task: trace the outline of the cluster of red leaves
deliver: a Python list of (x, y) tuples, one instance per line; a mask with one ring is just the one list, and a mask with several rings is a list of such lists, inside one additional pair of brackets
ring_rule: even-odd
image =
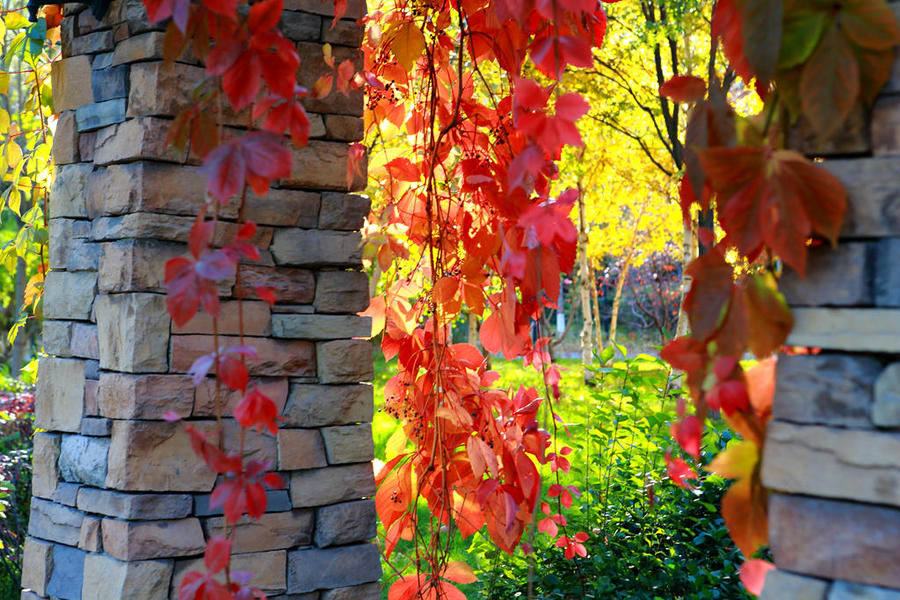
[[(450, 525), (465, 537), (484, 527), (499, 548), (512, 553), (533, 518), (541, 491), (540, 465), (548, 465), (554, 477), (570, 468), (566, 448), (551, 453), (551, 434), (539, 428), (536, 416), (547, 395), (558, 395), (559, 370), (550, 362), (545, 339), (532, 340), (531, 325), (545, 308), (558, 305), (560, 276), (573, 268), (578, 234), (569, 216), (578, 194), (572, 189), (552, 198), (550, 193), (563, 147), (583, 145), (576, 123), (590, 108), (582, 95), (560, 93), (556, 84), (541, 83), (560, 79), (564, 69), (593, 66), (592, 49), (601, 46), (606, 28), (606, 10), (595, 0), (463, 0), (456, 2), (401, 3), (369, 15), (363, 77), (368, 90), (367, 123), (391, 123), (414, 140), (414, 153), (391, 160), (373, 175), (390, 198), (382, 214), (382, 230), (402, 231), (404, 243), (383, 234), (375, 256), (386, 271), (395, 257), (409, 257), (407, 246), (418, 248), (431, 285), (403, 277), (388, 287), (385, 298), (374, 301), (369, 313), (385, 323), (382, 347), (386, 358), (398, 357), (399, 373), (385, 385), (385, 410), (402, 421), (412, 450), (390, 460), (380, 472), (376, 506), (386, 532), (386, 556), (390, 556), (400, 539), (418, 540), (416, 504), (424, 498), (436, 522), (418, 574), (395, 581), (390, 598), (404, 600), (439, 587), (449, 597), (458, 597), (441, 575), (444, 563), (439, 530)], [(544, 375), (546, 394), (533, 389), (494, 389), (497, 374), (486, 370), (483, 354), (472, 345), (450, 343), (450, 325), (463, 311), (484, 318), (479, 335), (485, 351), (523, 359)], [(556, 511), (547, 503), (541, 531), (557, 540), (567, 557), (584, 556), (587, 533), (566, 533), (562, 508), (571, 506), (574, 491), (556, 484), (549, 489)], [(491, 90), (477, 74), (479, 68), (500, 69), (503, 89)]]
[[(283, 10), (283, 0), (262, 0), (239, 12), (240, 0), (144, 0), (151, 23), (171, 18), (165, 37), (165, 58), (175, 60), (190, 43), (196, 56), (206, 65), (206, 76), (192, 95), (195, 102), (177, 117), (169, 133), (168, 142), (203, 159), (203, 171), (207, 179), (208, 202), (202, 207), (189, 234), (190, 255), (172, 259), (166, 263), (167, 309), (178, 328), (190, 321), (201, 308), (217, 321), (220, 311), (217, 283), (239, 275), (240, 262), (259, 260), (259, 250), (250, 243), (256, 233), (255, 223), (243, 222), (232, 240), (223, 246), (216, 241), (218, 207), (236, 195), (245, 196), (248, 187), (258, 194), (265, 194), (274, 180), (289, 176), (293, 157), (285, 135), (298, 147), (307, 144), (310, 123), (301, 102), (307, 91), (297, 84), (299, 56), (295, 47), (278, 29)], [(222, 430), (201, 430), (189, 423), (185, 428), (195, 452), (218, 477), (210, 499), (210, 508), (222, 508), (228, 526), (246, 515), (257, 520), (266, 512), (266, 488), (279, 489), (285, 486), (268, 461), (246, 459), (243, 434), (235, 451), (225, 451)], [(246, 362), (256, 358), (255, 348), (243, 346), (215, 347), (210, 354), (198, 358), (189, 370), (196, 386), (214, 374), (218, 398), (222, 387), (238, 392), (243, 396), (232, 412), (239, 427), (278, 434), (277, 405), (251, 382)], [(186, 575), (178, 591), (179, 600), (249, 600), (266, 597), (249, 583), (253, 574), (228, 570), (233, 542), (225, 536), (208, 540), (205, 558), (206, 573), (193, 571)], [(247, 130), (230, 129), (227, 138), (222, 137), (223, 114), (247, 115)], [(273, 304), (275, 299), (271, 289), (256, 288), (257, 296)], [(229, 122), (241, 122), (239, 117), (230, 117)]]
[[(737, 123), (717, 80), (707, 82), (695, 76), (675, 76), (660, 87), (660, 94), (677, 102), (694, 103), (686, 130), (686, 158), (680, 198), (688, 220), (693, 203), (703, 211), (714, 209), (725, 238), (714, 244), (712, 232), (700, 232), (707, 251), (685, 271), (693, 283), (683, 303), (691, 325), (691, 335), (671, 341), (661, 353), (668, 362), (685, 373), (695, 411), (690, 415), (680, 406), (680, 421), (672, 425), (672, 436), (689, 456), (699, 461), (704, 422), (709, 411), (719, 411), (743, 440), (717, 456), (705, 469), (735, 481), (723, 498), (722, 513), (733, 540), (748, 560), (767, 540), (766, 491), (761, 484), (759, 464), (774, 390), (774, 358), (767, 358), (782, 347), (793, 324), (790, 312), (777, 288), (775, 258), (804, 277), (811, 237), (836, 242), (846, 207), (846, 194), (840, 182), (827, 171), (797, 153), (779, 148), (784, 136), (782, 120), (775, 116), (782, 108), (804, 116), (821, 136), (835, 131), (859, 102), (869, 103), (888, 78), (894, 48), (900, 41), (900, 32), (884, 0), (820, 4), (805, 2), (779, 3), (762, 0), (718, 0), (711, 25), (733, 70), (748, 83), (753, 82), (767, 105), (762, 117)], [(670, 478), (682, 487), (697, 474), (689, 463), (669, 452), (666, 457)], [(768, 563), (750, 559), (740, 574), (747, 588), (758, 594)], [(745, 372), (739, 361), (748, 350), (763, 361)], [(725, 259), (728, 251), (735, 251), (738, 261)]]

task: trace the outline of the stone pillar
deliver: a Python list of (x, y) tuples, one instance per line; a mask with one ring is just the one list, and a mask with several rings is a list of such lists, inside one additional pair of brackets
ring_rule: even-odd
[[(208, 507), (215, 478), (193, 453), (182, 425), (162, 418), (170, 410), (202, 429), (214, 426), (212, 385), (195, 388), (186, 373), (195, 357), (213, 351), (211, 320), (202, 314), (178, 331), (165, 311), (163, 269), (166, 259), (186, 253), (186, 238), (205, 186), (196, 161), (164, 147), (167, 129), (203, 72), (189, 57), (169, 66), (162, 64), (163, 29), (149, 26), (140, 0), (116, 0), (100, 23), (80, 4), (67, 4), (62, 27), (63, 57), (53, 68), (55, 107), (59, 115), (53, 155), (58, 168), (51, 199), (49, 265), (44, 298), (44, 346), (48, 356), (41, 360), (36, 412), (37, 425), (46, 430), (35, 437), (33, 503), (25, 556), (22, 599), (99, 600), (161, 600), (174, 597), (184, 572), (201, 567), (205, 539), (222, 528), (221, 511)], [(293, 174), (264, 197), (248, 197), (245, 218), (257, 222), (261, 262), (243, 267), (245, 334), (261, 355), (249, 368), (282, 409), (283, 429), (278, 437), (250, 433), (246, 444), (253, 457), (270, 459), (289, 484), (286, 490), (269, 492), (268, 511), (259, 522), (238, 523), (233, 567), (256, 573), (254, 584), (274, 598), (302, 600), (378, 599), (381, 569), (375, 538), (372, 420), (372, 355), (368, 321), (354, 315), (368, 306), (367, 277), (361, 270), (360, 227), (369, 207), (367, 198), (347, 193), (364, 187), (364, 178), (347, 185), (348, 143), (362, 139), (362, 93), (307, 101), (312, 126), (310, 146), (296, 153)], [(332, 0), (287, 0), (282, 30), (301, 50), (303, 84), (310, 88), (323, 72), (322, 43), (332, 43), (337, 59), (359, 58), (361, 4), (352, 0), (345, 19), (331, 29)], [(234, 282), (220, 287), (223, 315), (219, 331), (227, 338), (238, 335)], [(217, 240), (229, 241), (236, 230), (237, 205), (222, 209)], [(278, 300), (273, 307), (254, 298), (254, 285), (275, 287)], [(237, 445), (237, 424), (225, 418), (226, 445)]]
[[(762, 600), (900, 600), (900, 67), (899, 63), (869, 116), (860, 111), (838, 138), (815, 148), (794, 139), (809, 154), (827, 157), (823, 165), (843, 182), (849, 194), (849, 206), (839, 248), (812, 247), (806, 281), (787, 273), (781, 286), (794, 311), (795, 325), (788, 344), (822, 349), (820, 354), (779, 357), (775, 399), (764, 455), (763, 482), (773, 490), (770, 502), (770, 544), (777, 568), (767, 576)], [(900, 19), (900, 3), (890, 4)]]

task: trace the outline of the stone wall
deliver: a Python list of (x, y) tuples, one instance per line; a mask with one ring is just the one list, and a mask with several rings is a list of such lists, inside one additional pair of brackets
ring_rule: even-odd
[[(781, 286), (794, 310), (795, 326), (788, 343), (822, 349), (818, 355), (781, 356), (778, 364), (775, 402), (764, 454), (762, 481), (773, 490), (770, 502), (770, 544), (777, 568), (767, 576), (762, 600), (900, 600), (900, 61), (870, 115), (860, 111), (836, 139), (820, 145), (808, 136), (794, 136), (795, 144), (811, 155), (826, 156), (824, 166), (841, 180), (849, 192), (849, 208), (838, 249), (813, 247), (806, 281), (787, 273)], [(890, 4), (900, 20), (900, 3)]]
[[(192, 451), (183, 424), (165, 422), (163, 415), (171, 410), (201, 429), (214, 427), (213, 386), (194, 387), (186, 372), (196, 357), (213, 351), (211, 320), (202, 314), (179, 331), (166, 314), (162, 270), (168, 258), (186, 253), (186, 237), (206, 187), (195, 156), (184, 156), (165, 147), (166, 130), (203, 71), (188, 57), (168, 67), (162, 63), (163, 31), (149, 26), (140, 0), (116, 0), (100, 23), (80, 4), (65, 5), (62, 29), (63, 57), (53, 68), (55, 108), (59, 115), (53, 153), (58, 168), (50, 206), (49, 272), (44, 295), (44, 347), (49, 356), (41, 360), (36, 412), (37, 425), (46, 430), (35, 436), (33, 505), (25, 555), (22, 599), (101, 600), (160, 600), (173, 597), (184, 572), (201, 566), (205, 539), (222, 528), (221, 511), (208, 507), (214, 478)], [(261, 520), (237, 525), (234, 568), (256, 572), (255, 584), (274, 598), (300, 600), (377, 599), (381, 569), (375, 537), (371, 385), (372, 361), (368, 321), (354, 315), (368, 305), (367, 278), (361, 271), (360, 229), (368, 200), (347, 192), (363, 188), (363, 178), (347, 185), (348, 145), (362, 137), (362, 94), (307, 101), (312, 127), (310, 146), (296, 153), (293, 174), (265, 197), (249, 196), (245, 216), (260, 225), (255, 241), (263, 251), (261, 262), (243, 267), (245, 333), (260, 355), (249, 368), (282, 409), (283, 429), (277, 438), (251, 432), (246, 441), (252, 456), (271, 460), (289, 484), (287, 490), (270, 492), (268, 511)], [(301, 49), (303, 85), (310, 87), (325, 69), (321, 44), (330, 42), (338, 59), (359, 56), (361, 3), (351, 1), (346, 18), (331, 29), (332, 0), (287, 0), (282, 29)], [(223, 302), (220, 332), (227, 338), (238, 334), (235, 282), (220, 287)], [(237, 204), (221, 209), (217, 240), (230, 240), (236, 230)], [(272, 307), (254, 298), (255, 285), (274, 286), (279, 301)], [(224, 419), (226, 445), (235, 448), (238, 429), (233, 419)]]

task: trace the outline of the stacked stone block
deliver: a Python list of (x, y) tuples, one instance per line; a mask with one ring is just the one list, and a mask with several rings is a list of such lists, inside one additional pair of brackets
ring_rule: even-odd
[[(149, 25), (141, 0), (116, 0), (99, 22), (80, 4), (66, 4), (62, 27), (63, 57), (52, 69), (58, 118), (53, 154), (57, 169), (50, 205), (50, 266), (44, 296), (45, 323), (36, 410), (37, 425), (45, 430), (35, 436), (33, 504), (25, 555), (22, 599), (99, 600), (160, 600), (176, 597), (180, 580), (192, 569), (201, 569), (205, 540), (223, 530), (222, 510), (209, 507), (215, 477), (192, 451), (183, 425), (164, 420), (170, 410), (203, 431), (215, 427), (215, 387), (211, 379), (195, 388), (187, 372), (195, 358), (213, 351), (212, 320), (202, 313), (179, 330), (166, 313), (163, 278), (166, 260), (187, 253), (186, 240), (196, 211), (204, 202), (205, 183), (197, 157), (165, 147), (167, 130), (203, 73), (190, 55), (169, 66), (162, 63), (164, 30)], [(368, 305), (368, 282), (361, 270), (360, 227), (369, 207), (367, 198), (349, 193), (364, 188), (364, 177), (347, 182), (348, 147), (363, 135), (361, 92), (335, 94), (306, 102), (312, 125), (310, 146), (295, 152), (292, 174), (265, 197), (248, 195), (244, 216), (260, 225), (254, 241), (261, 248), (262, 260), (242, 266), (242, 280), (222, 283), (221, 345), (237, 344), (239, 335), (237, 297), (243, 297), (244, 340), (260, 352), (248, 365), (252, 376), (276, 403), (284, 419), (279, 436), (249, 432), (244, 443), (251, 458), (269, 459), (288, 484), (285, 490), (269, 491), (268, 511), (260, 520), (237, 523), (233, 568), (256, 573), (255, 584), (273, 598), (297, 600), (378, 599), (380, 562), (375, 537), (372, 419), (372, 353), (369, 321), (355, 315)], [(310, 88), (325, 70), (321, 45), (331, 43), (336, 57), (359, 60), (361, 1), (351, 1), (345, 18), (332, 28), (332, 0), (286, 0), (282, 29), (301, 51), (303, 84)], [(215, 243), (228, 243), (237, 229), (237, 201), (220, 208)], [(225, 448), (236, 451), (240, 432), (230, 413), (240, 397), (232, 393), (223, 396)], [(273, 307), (256, 299), (253, 288), (262, 285), (274, 288), (278, 300)], [(228, 116), (229, 127), (246, 123), (246, 115)]]
[[(812, 247), (806, 280), (788, 272), (781, 287), (794, 311), (795, 325), (788, 344), (822, 349), (820, 354), (781, 356), (778, 363), (773, 417), (767, 435), (762, 474), (764, 483), (774, 490), (770, 500), (770, 544), (777, 568), (767, 576), (762, 600), (900, 600), (900, 61), (870, 114), (861, 111), (836, 138), (822, 142), (800, 134), (793, 137), (797, 146), (812, 155), (826, 157), (823, 166), (840, 179), (849, 193), (849, 206), (838, 249)], [(900, 21), (900, 2), (890, 4)]]

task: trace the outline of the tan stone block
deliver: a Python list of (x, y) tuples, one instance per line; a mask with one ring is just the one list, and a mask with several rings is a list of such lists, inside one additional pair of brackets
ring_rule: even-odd
[(787, 345), (851, 351), (896, 353), (900, 351), (900, 309), (845, 309), (805, 308), (793, 310), (794, 327), (787, 340)]
[(359, 195), (331, 192), (326, 192), (322, 194), (318, 225), (319, 229), (329, 229), (355, 231), (361, 229), (365, 219), (369, 214), (371, 207), (371, 202), (368, 197)]
[(80, 537), (82, 522), (84, 516), (81, 512), (66, 506), (38, 498), (32, 498), (30, 516), (28, 526), (28, 534), (41, 539), (56, 542), (70, 546), (76, 546)]
[(61, 444), (61, 438), (59, 434), (43, 432), (36, 432), (33, 438), (33, 461), (32, 496), (49, 499), (54, 499), (60, 477), (58, 462)]
[(260, 286), (268, 287), (273, 289), (277, 303), (287, 303), (308, 304), (312, 303), (315, 296), (315, 277), (311, 271), (302, 269), (279, 268), (257, 265), (243, 265), (241, 269), (241, 281), (245, 298), (255, 297), (255, 287)]
[(85, 516), (81, 529), (78, 547), (89, 552), (102, 552), (101, 531), (101, 525), (102, 519), (95, 517)]
[[(313, 343), (305, 341), (297, 341), (275, 340), (267, 338), (245, 338), (244, 344), (255, 347), (259, 358), (246, 360), (251, 376), (287, 376), (296, 377), (313, 376), (315, 372), (315, 347)], [(171, 340), (171, 371), (178, 373), (187, 373), (194, 361), (201, 356), (212, 353), (213, 347), (213, 336), (191, 335), (172, 335)], [(226, 348), (240, 344), (240, 339), (232, 336), (219, 336), (220, 347)]]
[(369, 304), (369, 280), (365, 273), (358, 271), (325, 271), (317, 273), (315, 305), (316, 312), (333, 314), (337, 313), (354, 314), (365, 310)]
[(79, 136), (75, 119), (75, 112), (70, 110), (60, 113), (53, 139), (52, 152), (53, 162), (57, 165), (61, 165), (79, 162)]
[[(189, 237), (189, 233), (194, 221), (192, 217), (147, 213), (133, 213), (115, 217), (102, 217), (95, 219), (92, 225), (91, 238), (100, 241), (118, 240), (127, 238), (154, 239), (186, 243)], [(232, 242), (240, 227), (235, 223), (219, 222), (214, 233), (212, 241), (213, 245), (220, 247)], [(247, 242), (258, 247), (267, 248), (271, 241), (273, 229), (265, 227), (258, 227), (255, 234)]]
[[(202, 416), (210, 417), (216, 415), (216, 380), (212, 378), (206, 378), (196, 389), (193, 415), (197, 417)], [(283, 378), (267, 379), (255, 379), (253, 382), (263, 394), (267, 396), (276, 404), (277, 414), (281, 415), (286, 404), (289, 386), (287, 379)], [(234, 407), (239, 403), (243, 396), (240, 392), (230, 389), (225, 386), (220, 386), (220, 400), (222, 409), (221, 416), (233, 416)]]
[(348, 46), (356, 48), (360, 46), (362, 42), (364, 31), (363, 25), (356, 19), (342, 19), (335, 24), (330, 20), (323, 20), (322, 27), (322, 40), (330, 44)]
[(94, 149), (97, 136), (97, 131), (79, 132), (78, 142), (79, 157), (81, 161), (90, 162), (94, 161)]
[(381, 596), (381, 587), (378, 582), (374, 582), (355, 586), (343, 587), (324, 591), (320, 600), (380, 600)]
[(370, 381), (374, 378), (373, 351), (372, 343), (367, 340), (337, 340), (326, 342), (320, 342), (316, 344), (317, 363), (317, 370), (320, 383), (355, 383), (363, 381)]
[(41, 374), (37, 383), (35, 410), (35, 424), (42, 429), (72, 432), (78, 432), (84, 412), (84, 395), (85, 367), (84, 362), (79, 360), (45, 357), (40, 360), (39, 370)]
[(100, 244), (98, 288), (100, 292), (165, 292), (164, 276), (166, 261), (184, 254), (186, 250), (185, 244), (146, 240), (125, 239), (118, 241)]
[(314, 507), (370, 497), (375, 494), (374, 470), (370, 463), (335, 466), (319, 469), (296, 471), (291, 474), (291, 499), (294, 507)]
[(896, 557), (900, 555), (900, 513), (897, 509), (847, 502), (774, 494), (769, 499), (770, 547), (779, 568), (802, 574), (831, 579), (842, 579), (870, 585), (900, 589), (900, 571), (896, 567)]
[(83, 583), (81, 600), (111, 600), (115, 599), (142, 600), (168, 600), (169, 582), (172, 576), (173, 566), (172, 561), (162, 560), (136, 561), (124, 562), (102, 554), (90, 554), (85, 558)]
[(46, 596), (46, 589), (53, 567), (53, 559), (52, 554), (53, 544), (47, 543), (29, 536), (25, 541), (22, 561), (22, 587), (29, 589), (42, 596)]
[[(301, 11), (326, 16), (334, 16), (335, 12), (334, 3), (330, 0), (285, 0), (284, 5), (284, 10)], [(348, 18), (356, 19), (366, 13), (364, 0), (348, 0), (347, 7), (344, 16)]]
[(325, 427), (320, 430), (324, 439), (329, 465), (367, 462), (374, 459), (374, 445), (371, 425), (365, 422), (364, 424), (329, 427)]
[(272, 243), (271, 250), (276, 263), (280, 265), (307, 267), (311, 266), (351, 268), (360, 267), (362, 259), (362, 240), (359, 232), (346, 232), (315, 230), (307, 230), (291, 228), (276, 231)]
[(295, 470), (328, 467), (328, 465), (321, 433), (315, 429), (280, 429), (278, 436), (278, 470)]
[(102, 525), (103, 546), (106, 553), (114, 558), (125, 561), (134, 561), (195, 555), (203, 553), (206, 545), (200, 521), (195, 518), (161, 521), (126, 521), (104, 517)]
[[(175, 116), (190, 104), (189, 94), (204, 77), (204, 68), (180, 63), (144, 62), (130, 65), (130, 92), (127, 115), (129, 117), (154, 115), (165, 116)], [(184, 90), (182, 94), (172, 93), (176, 90)]]
[(366, 163), (360, 164), (362, 173), (355, 176), (350, 183), (347, 178), (347, 168), (349, 148), (346, 143), (311, 140), (307, 146), (294, 152), (293, 164), (290, 176), (281, 182), (283, 186), (290, 187), (345, 191), (354, 191), (364, 189), (366, 180)]
[(313, 228), (317, 227), (320, 197), (318, 193), (295, 190), (289, 190), (271, 189), (267, 194), (260, 196), (249, 192), (245, 204), (244, 216), (246, 220), (255, 222), (260, 225), (287, 226), (294, 226), (306, 228)]
[(327, 138), (343, 141), (354, 142), (361, 141), (365, 133), (363, 120), (357, 117), (344, 115), (326, 115), (324, 120)]
[[(283, 550), (267, 552), (258, 552), (232, 555), (231, 572), (240, 571), (253, 573), (252, 585), (267, 594), (283, 593), (286, 589), (286, 575), (287, 553)], [(186, 574), (191, 571), (206, 572), (203, 560), (198, 558), (193, 560), (177, 561), (172, 579), (172, 596), (176, 596), (175, 591), (179, 589), (181, 582)], [(224, 582), (224, 572), (216, 577), (217, 581)]]
[[(241, 302), (235, 301), (228, 301), (220, 303), (220, 314), (218, 318), (218, 333), (222, 335), (239, 335), (243, 323), (243, 334), (249, 336), (267, 336), (271, 334), (271, 312), (267, 302), (245, 301)], [(213, 334), (213, 318), (208, 313), (199, 312), (182, 328), (175, 327), (174, 332), (188, 334)]]
[(374, 410), (373, 387), (369, 384), (335, 385), (319, 385), (295, 384), (290, 387), (290, 394), (284, 413), (286, 426), (301, 427), (318, 427), (330, 425), (341, 425), (372, 421)]
[(884, 432), (830, 428), (814, 426), (797, 426), (781, 422), (773, 422), (768, 426), (764, 455), (762, 477), (766, 486), (783, 491), (818, 496), (870, 502), (900, 507), (900, 435)]
[[(185, 491), (208, 492), (212, 489), (216, 476), (192, 450), (189, 436), (181, 423), (142, 421), (114, 421), (113, 425), (106, 485), (111, 488), (132, 491)], [(205, 433), (213, 431), (215, 426), (212, 422), (193, 423), (197, 429)]]
[(119, 42), (116, 46), (112, 60), (112, 66), (129, 63), (152, 60), (161, 60), (163, 57), (163, 48), (164, 32), (151, 31), (138, 35), (129, 37)]
[(128, 520), (149, 520), (180, 519), (190, 515), (193, 508), (193, 496), (186, 494), (161, 494), (157, 493), (147, 494), (126, 493), (109, 490), (86, 487), (81, 487), (77, 494), (77, 505), (79, 510), (108, 517), (116, 517)]
[(103, 416), (114, 419), (162, 420), (170, 410), (183, 419), (191, 415), (194, 399), (194, 387), (190, 377), (178, 375), (135, 375), (105, 372), (100, 375), (98, 391), (98, 399), (100, 412)]
[(86, 271), (78, 272), (50, 271), (47, 275), (44, 288), (44, 317), (51, 319), (89, 320), (96, 290), (97, 278), (96, 272)]
[[(287, 549), (311, 544), (312, 539), (314, 516), (311, 510), (293, 510), (289, 511), (265, 514), (257, 521), (244, 516), (234, 526), (234, 538), (233, 553), (258, 552)], [(211, 536), (222, 530), (225, 521), (223, 517), (209, 518), (204, 523), (207, 534)]]
[(171, 320), (166, 310), (165, 297), (161, 295), (135, 293), (129, 294), (101, 295), (96, 299), (98, 332), (100, 343), (100, 368), (124, 372), (139, 373), (165, 372), (168, 368), (168, 342)]
[(89, 56), (76, 56), (51, 62), (51, 78), (53, 91), (54, 109), (57, 113), (65, 111), (72, 110), (93, 103), (93, 97), (91, 86), (85, 82), (90, 82), (91, 76), (91, 62)]
[(146, 159), (178, 163), (185, 162), (185, 156), (174, 148), (166, 146), (165, 142), (171, 122), (153, 117), (140, 117), (98, 130), (94, 147), (93, 159), (96, 165), (105, 166), (113, 163)]
[[(263, 433), (253, 430), (243, 430), (244, 436), (244, 457), (250, 460), (260, 460), (268, 463), (273, 466), (277, 464), (277, 443), (275, 438), (269, 434), (267, 430)], [(223, 424), (223, 442), (226, 453), (239, 453), (241, 449), (241, 435), (242, 429), (233, 419), (224, 419)]]

